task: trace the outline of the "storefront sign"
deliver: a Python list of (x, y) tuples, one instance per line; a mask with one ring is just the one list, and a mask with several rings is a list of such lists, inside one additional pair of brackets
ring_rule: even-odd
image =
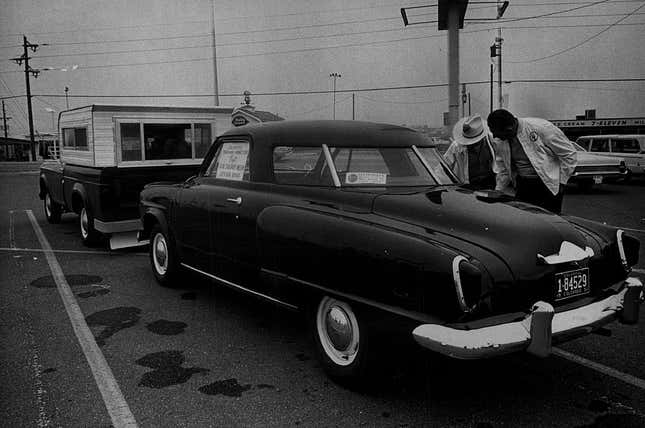
[(610, 127), (633, 126), (645, 126), (645, 118), (628, 118), (624, 119), (608, 119), (586, 120), (553, 120), (552, 123), (559, 127), (571, 128), (572, 127)]

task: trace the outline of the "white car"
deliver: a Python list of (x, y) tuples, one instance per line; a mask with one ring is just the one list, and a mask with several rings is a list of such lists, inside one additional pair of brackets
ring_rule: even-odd
[(594, 185), (624, 177), (628, 174), (624, 158), (605, 156), (587, 151), (579, 144), (573, 143), (577, 151), (577, 155), (578, 163), (572, 176), (569, 182), (573, 182), (583, 189), (590, 189)]

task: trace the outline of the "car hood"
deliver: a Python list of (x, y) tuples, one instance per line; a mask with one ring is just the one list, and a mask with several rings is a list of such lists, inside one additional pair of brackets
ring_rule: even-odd
[(377, 196), (374, 201), (373, 210), (375, 214), (418, 226), (423, 227), (427, 234), (438, 236), (442, 234), (454, 237), (480, 247), (497, 255), (510, 267), (518, 279), (535, 273), (539, 254), (546, 256), (558, 253), (563, 241), (567, 241), (583, 249), (590, 245), (585, 236), (572, 224), (563, 218), (536, 206), (516, 201), (497, 192), (475, 192), (457, 187), (445, 187), (433, 191), (402, 194), (387, 193)]
[(622, 158), (612, 157), (586, 152), (578, 151), (577, 154), (578, 165), (620, 165), (620, 162), (625, 160)]

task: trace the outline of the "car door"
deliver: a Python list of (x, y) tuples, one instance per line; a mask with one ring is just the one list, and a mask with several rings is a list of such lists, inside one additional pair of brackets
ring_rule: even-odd
[(199, 176), (188, 179), (178, 191), (177, 202), (172, 229), (180, 254), (181, 262), (190, 267), (208, 273), (211, 269), (211, 261), (212, 253), (211, 238), (212, 234), (210, 218), (211, 193), (214, 182), (213, 178), (208, 176)]
[(209, 172), (214, 182), (211, 192), (209, 215), (212, 233), (213, 259), (212, 274), (218, 278), (246, 287), (253, 286), (258, 273), (253, 263), (256, 256), (255, 233), (255, 221), (258, 209), (252, 209), (249, 196), (252, 185), (250, 178), (251, 174), (250, 165), (251, 140), (240, 137), (221, 141)]

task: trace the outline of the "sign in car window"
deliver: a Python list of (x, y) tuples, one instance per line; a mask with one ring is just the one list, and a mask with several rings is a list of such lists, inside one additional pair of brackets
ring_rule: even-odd
[(363, 172), (347, 172), (345, 178), (345, 184), (353, 185), (372, 184), (382, 185), (386, 184), (387, 175), (383, 173)]
[(216, 173), (216, 178), (240, 181), (243, 180), (249, 152), (249, 144), (245, 142), (238, 143), (224, 143), (219, 154)]

